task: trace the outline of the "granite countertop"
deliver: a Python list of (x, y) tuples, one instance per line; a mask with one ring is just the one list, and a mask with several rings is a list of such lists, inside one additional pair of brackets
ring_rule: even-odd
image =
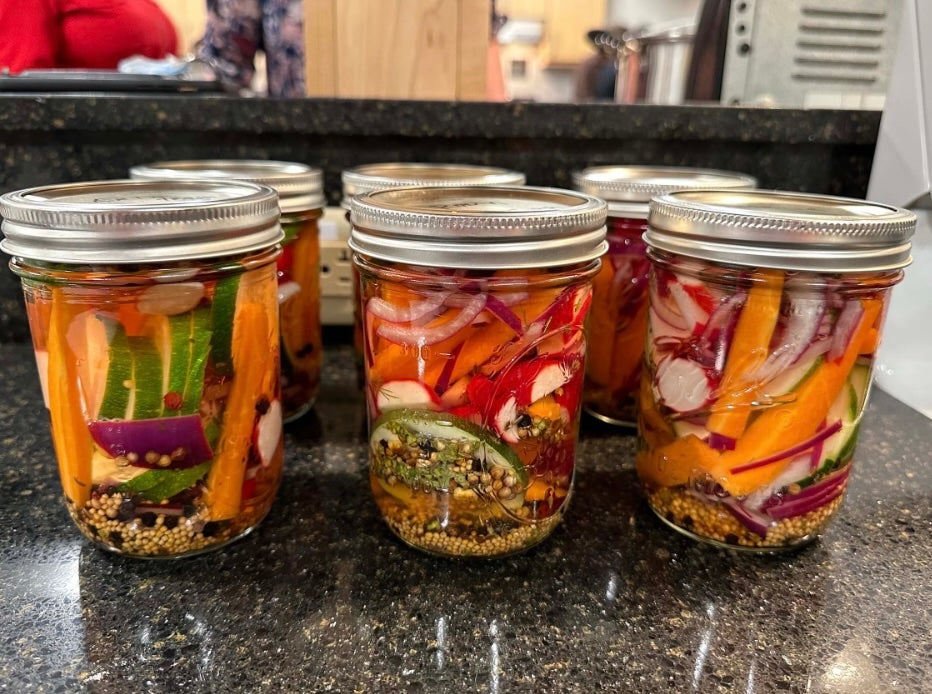
[(704, 547), (677, 535), (653, 517), (636, 490), (633, 468), (634, 439), (586, 420), (581, 438), (576, 494), (564, 523), (545, 543), (525, 554), (497, 561), (450, 561), (426, 556), (399, 543), (380, 520), (368, 489), (365, 467), (363, 400), (356, 388), (349, 347), (328, 347), (325, 380), (317, 410), (287, 427), (287, 470), (278, 500), (265, 522), (253, 534), (217, 553), (176, 561), (135, 561), (106, 553), (82, 540), (62, 505), (41, 398), (28, 345), (0, 345), (4, 463), (0, 478), (0, 600), (4, 606), (0, 632), (0, 688), (12, 691), (176, 692), (203, 691), (486, 691), (919, 692), (932, 678), (932, 604), (929, 599), (932, 546), (932, 422), (876, 389), (864, 422), (849, 499), (821, 542), (779, 557), (746, 555)]

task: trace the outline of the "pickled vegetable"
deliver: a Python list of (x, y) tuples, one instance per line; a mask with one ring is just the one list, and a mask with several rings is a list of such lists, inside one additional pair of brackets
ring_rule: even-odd
[(647, 282), (649, 265), (644, 242), (640, 238), (646, 226), (646, 220), (615, 218), (609, 220), (609, 251), (594, 281), (592, 307), (589, 323), (589, 346), (584, 393), (584, 406), (589, 413), (609, 423), (634, 425), (637, 417), (637, 400), (647, 325)]
[(285, 420), (292, 420), (306, 412), (315, 400), (319, 389), (322, 352), (320, 313), (320, 266), (318, 232), (316, 217), (307, 220), (282, 224), (286, 234), (283, 251), (278, 261), (278, 297), (281, 321), (282, 402)]
[(30, 313), (35, 339), (37, 364), (45, 364), (53, 437), (69, 510), (86, 536), (113, 550), (135, 556), (172, 556), (196, 552), (239, 536), (266, 515), (281, 474), (282, 424), (278, 371), (279, 342), (276, 322), (269, 319), (276, 307), (274, 264), (249, 269), (233, 267), (232, 274), (205, 269), (180, 284), (156, 283), (118, 290), (77, 283), (47, 289), (26, 280), (27, 301), (38, 308)]
[(570, 493), (584, 370), (585, 340), (582, 326), (590, 307), (591, 288), (585, 284), (563, 282), (562, 286), (535, 287), (526, 277), (517, 278), (503, 272), (445, 282), (442, 272), (419, 285), (364, 280), (363, 312), (368, 374), (368, 400), (371, 411), (370, 470), (372, 488), (384, 518), (397, 535), (414, 547), (449, 556), (494, 556), (520, 551), (546, 537), (560, 520)]
[[(651, 275), (651, 297), (646, 370), (643, 379), (637, 469), (652, 508), (668, 522), (689, 534), (726, 545), (776, 549), (810, 541), (822, 531), (842, 501), (855, 447), (858, 425), (866, 402), (887, 287), (872, 287), (870, 279), (843, 285), (831, 276), (766, 270), (745, 273), (737, 290), (705, 267), (701, 273), (693, 263), (657, 264)], [(697, 292), (713, 301), (707, 306), (682, 299)]]

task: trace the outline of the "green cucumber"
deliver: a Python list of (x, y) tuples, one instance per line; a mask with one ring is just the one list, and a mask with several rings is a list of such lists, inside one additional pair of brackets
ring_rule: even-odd
[(210, 351), (211, 359), (214, 371), (221, 375), (226, 376), (233, 375), (232, 344), (234, 315), (240, 279), (240, 275), (236, 274), (217, 281), (214, 290), (211, 307), (211, 328)]
[[(413, 489), (428, 491), (449, 491), (452, 481), (462, 488), (478, 490), (480, 486), (468, 480), (471, 473), (492, 473), (497, 467), (514, 476), (516, 482), (523, 490), (528, 484), (528, 473), (522, 461), (510, 447), (484, 429), (467, 420), (445, 413), (402, 408), (386, 412), (373, 424), (370, 441), (372, 471), (378, 476), (384, 478), (394, 477)], [(524, 496), (519, 493), (518, 505)], [(408, 464), (413, 460), (417, 461), (415, 465)], [(507, 505), (513, 505), (514, 498)]]
[(844, 386), (836, 399), (832, 404), (826, 416), (826, 422), (829, 426), (834, 422), (840, 421), (842, 426), (840, 430), (823, 442), (821, 465), (817, 470), (799, 483), (801, 487), (806, 487), (828, 474), (845, 466), (852, 457), (857, 440), (861, 416), (868, 394), (870, 383), (870, 363), (859, 361), (853, 367)]
[(207, 474), (212, 461), (208, 461), (199, 465), (180, 470), (163, 470), (151, 469), (127, 481), (120, 486), (121, 491), (140, 495), (149, 501), (156, 502), (169, 499), (179, 493), (191, 487)]
[(209, 310), (199, 308), (187, 313), (169, 318), (167, 328), (169, 335), (168, 361), (166, 365), (167, 379), (165, 393), (176, 393), (181, 396), (180, 407), (172, 409), (163, 407), (163, 415), (184, 415), (193, 414), (198, 411), (203, 390), (204, 376), (211, 340), (211, 316)]
[(823, 363), (824, 357), (820, 355), (810, 361), (792, 365), (774, 377), (765, 387), (768, 397), (775, 399), (797, 390), (801, 384), (813, 375)]
[(132, 362), (132, 387), (131, 404), (132, 414), (131, 419), (148, 419), (160, 417), (162, 411), (163, 399), (162, 387), (163, 383), (163, 365), (162, 358), (153, 340), (147, 337), (135, 336), (128, 338)]
[(129, 402), (132, 386), (132, 359), (128, 339), (122, 325), (114, 322), (114, 331), (109, 343), (109, 352), (108, 367), (104, 392), (97, 415), (98, 419), (122, 419), (127, 417), (130, 411)]

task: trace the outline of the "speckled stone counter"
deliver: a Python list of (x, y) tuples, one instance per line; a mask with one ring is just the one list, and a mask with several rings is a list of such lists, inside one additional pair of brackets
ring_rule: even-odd
[(62, 503), (31, 353), (26, 345), (2, 345), (0, 418), (4, 454), (0, 480), (0, 689), (11, 691), (173, 692), (450, 691), (521, 692), (893, 692), (926, 692), (932, 675), (932, 455), (932, 423), (876, 389), (864, 422), (849, 499), (822, 541), (794, 553), (775, 557), (735, 554), (700, 546), (674, 533), (655, 519), (635, 490), (632, 438), (585, 421), (580, 450), (576, 494), (565, 522), (548, 541), (526, 554), (499, 561), (454, 562), (425, 556), (399, 543), (381, 522), (369, 494), (365, 469), (363, 401), (356, 389), (349, 347), (330, 346), (323, 390), (316, 411), (288, 427), (285, 483), (270, 516), (253, 534), (217, 553), (181, 561), (133, 561), (91, 547), (71, 524)]

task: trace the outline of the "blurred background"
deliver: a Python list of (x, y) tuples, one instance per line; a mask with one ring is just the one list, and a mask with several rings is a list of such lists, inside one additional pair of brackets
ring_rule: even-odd
[[(882, 109), (901, 13), (901, 0), (492, 0), (303, 0), (306, 95), (323, 97), (549, 101), (554, 102), (611, 101), (622, 103), (661, 103), (704, 102), (771, 106)], [(194, 54), (207, 20), (207, 3), (196, 0), (157, 0), (178, 27), (180, 53)], [(261, 57), (250, 93), (263, 94), (266, 89)]]

